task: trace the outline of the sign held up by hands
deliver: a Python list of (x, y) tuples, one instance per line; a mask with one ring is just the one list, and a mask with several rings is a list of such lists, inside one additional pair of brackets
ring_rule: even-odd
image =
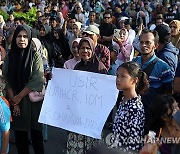
[(114, 106), (117, 98), (118, 92), (116, 88), (115, 81), (115, 77), (113, 76), (94, 73), (82, 71), (53, 68), (53, 78), (49, 81), (44, 100), (39, 119), (39, 122), (42, 123), (61, 128), (74, 132), (95, 138), (100, 139), (103, 126), (110, 112)]

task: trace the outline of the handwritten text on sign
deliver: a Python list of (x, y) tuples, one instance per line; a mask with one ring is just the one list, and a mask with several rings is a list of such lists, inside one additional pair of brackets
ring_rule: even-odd
[(108, 116), (116, 101), (118, 93), (115, 83), (115, 77), (101, 74), (93, 73), (82, 71), (69, 70), (63, 69), (59, 69), (55, 68), (53, 71), (53, 78), (49, 81), (39, 119), (39, 122), (42, 123), (61, 128), (74, 132), (95, 138), (100, 139), (103, 126)]

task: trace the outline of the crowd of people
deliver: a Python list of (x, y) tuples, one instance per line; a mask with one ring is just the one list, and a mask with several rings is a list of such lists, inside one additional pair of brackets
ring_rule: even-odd
[[(49, 81), (53, 76), (51, 72), (52, 67), (74, 70), (78, 70), (116, 76), (116, 86), (119, 91), (117, 101), (115, 106), (109, 115), (103, 129), (101, 140), (72, 132), (68, 132), (66, 154), (105, 153), (134, 153), (149, 154), (158, 152), (162, 154), (176, 154), (180, 153), (180, 139), (178, 143), (160, 142), (162, 139), (175, 138), (180, 138), (180, 112), (179, 108), (180, 96), (180, 56), (179, 52), (180, 46), (180, 2), (175, 0), (64, 0), (53, 1), (43, 0), (22, 1), (0, 1), (0, 11), (9, 14), (9, 18), (5, 22), (3, 15), (0, 15), (0, 64), (1, 68), (0, 85), (0, 150), (1, 154), (7, 154), (9, 151), (9, 130), (12, 129), (15, 136), (15, 141), (18, 154), (29, 154), (29, 139), (31, 139), (35, 154), (44, 154), (44, 140), (47, 140), (47, 126), (38, 123), (39, 114), (43, 103), (44, 91)], [(18, 18), (14, 18), (14, 12), (26, 12), (33, 7), (39, 10), (36, 12), (37, 20), (28, 25), (24, 17)], [(111, 132), (108, 136), (104, 135), (105, 128)], [(102, 147), (99, 145), (106, 145)]]

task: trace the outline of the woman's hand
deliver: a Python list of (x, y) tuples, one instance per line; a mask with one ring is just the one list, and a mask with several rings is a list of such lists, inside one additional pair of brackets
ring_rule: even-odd
[(17, 106), (14, 106), (13, 113), (14, 116), (19, 116), (20, 114), (20, 110), (19, 105), (15, 105)]
[(161, 145), (161, 144), (157, 142), (155, 143), (149, 143), (145, 144), (143, 148), (141, 149), (140, 154), (157, 154), (158, 150)]
[(18, 105), (22, 99), (23, 98), (18, 95), (14, 96), (11, 100), (12, 100), (14, 106)]
[(120, 47), (121, 49), (123, 46), (123, 45), (121, 41), (121, 40), (114, 36), (113, 39), (113, 41), (117, 43)]
[(137, 35), (140, 36), (144, 28), (144, 26), (142, 22), (139, 26), (139, 29)]

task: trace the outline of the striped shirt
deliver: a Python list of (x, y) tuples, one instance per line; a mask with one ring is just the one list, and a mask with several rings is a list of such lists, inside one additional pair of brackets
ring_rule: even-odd
[[(172, 83), (173, 79), (173, 75), (169, 66), (167, 63), (160, 59), (158, 59), (158, 60), (154, 66), (154, 67), (149, 77), (150, 83), (150, 88), (152, 91), (152, 95), (156, 95), (162, 93), (160, 94), (164, 93), (161, 91), (165, 89), (161, 89), (163, 85), (167, 84)], [(145, 69), (156, 57), (155, 53), (149, 60), (144, 63), (142, 63), (142, 59), (140, 55), (136, 58), (132, 60), (135, 61), (140, 65), (142, 69)], [(162, 90), (159, 90), (160, 89)]]

